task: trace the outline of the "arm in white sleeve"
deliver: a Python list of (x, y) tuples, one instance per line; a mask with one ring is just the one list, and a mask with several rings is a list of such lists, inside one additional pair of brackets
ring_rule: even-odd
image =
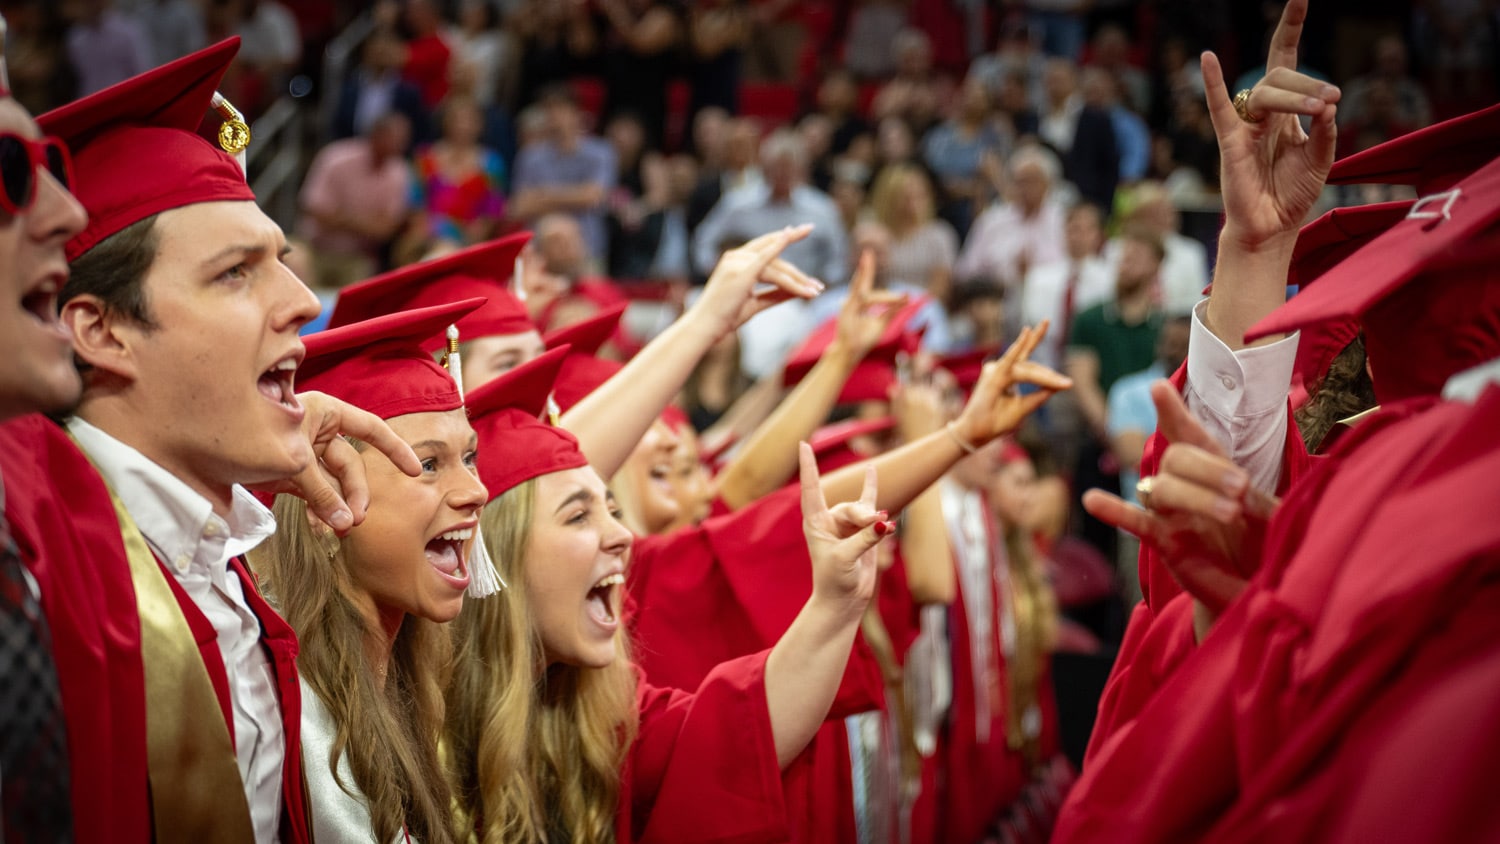
[(1201, 302), (1193, 309), (1184, 398), (1188, 409), (1225, 448), (1231, 460), (1247, 471), (1255, 487), (1273, 494), (1279, 481), (1288, 421), (1287, 398), (1298, 342), (1297, 333), (1266, 345), (1232, 351), (1202, 322), (1207, 302)]

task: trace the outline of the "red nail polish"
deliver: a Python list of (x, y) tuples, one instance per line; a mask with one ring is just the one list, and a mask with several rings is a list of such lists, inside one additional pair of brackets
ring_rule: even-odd
[(888, 520), (889, 516), (888, 512), (884, 510), (879, 510), (876, 515), (879, 519), (883, 521)]
[(893, 522), (887, 521), (879, 521), (874, 526), (877, 535), (882, 537), (890, 534), (895, 530), (895, 526)]

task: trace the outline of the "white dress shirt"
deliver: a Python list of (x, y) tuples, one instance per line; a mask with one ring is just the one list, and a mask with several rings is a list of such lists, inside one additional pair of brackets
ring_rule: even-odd
[(1288, 423), (1287, 398), (1299, 340), (1297, 332), (1268, 345), (1232, 351), (1206, 327), (1203, 318), (1208, 303), (1204, 301), (1193, 309), (1184, 397), (1188, 410), (1225, 448), (1231, 460), (1247, 472), (1254, 486), (1273, 494), (1279, 482)]
[(1068, 339), (1063, 310), (1069, 281), (1076, 274), (1072, 311), (1073, 317), (1087, 308), (1111, 298), (1115, 288), (1115, 271), (1109, 263), (1096, 255), (1077, 261), (1070, 258), (1033, 267), (1027, 274), (1022, 292), (1021, 314), (1024, 324), (1036, 327), (1044, 318), (1051, 321), (1049, 334), (1032, 355), (1032, 359), (1060, 371)]
[[(236, 486), (227, 520), (214, 513), (210, 502), (149, 458), (76, 416), (68, 422), (68, 429), (125, 506), (150, 547), (215, 629), (230, 689), (235, 750), (258, 843), (278, 841), (285, 737), (274, 673), (261, 639), (261, 624), (246, 601), (241, 580), (228, 569), (230, 559), (248, 552), (276, 531), (273, 515), (243, 488)], [(201, 717), (221, 717), (217, 710)]]

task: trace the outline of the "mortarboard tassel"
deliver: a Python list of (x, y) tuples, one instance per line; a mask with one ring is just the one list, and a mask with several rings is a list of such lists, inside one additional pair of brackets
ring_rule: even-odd
[(524, 267), (523, 258), (518, 253), (514, 261), (512, 284), (512, 292), (518, 300), (525, 302), (527, 297), (523, 275)]
[(218, 131), (218, 140), (221, 148), (235, 158), (243, 172), (247, 172), (247, 159), (245, 151), (251, 141), (251, 131), (242, 114), (220, 93), (216, 91), (213, 96), (211, 104), (224, 120)]
[[(483, 539), (481, 528), (476, 525), (475, 532), (466, 565), (470, 578), (468, 593), (471, 598), (486, 598), (504, 589), (508, 586), (500, 576)], [(461, 356), (459, 350), (459, 333), (456, 325), (450, 325), (447, 330), (447, 351), (443, 365), (447, 368), (463, 398), (463, 381)]]

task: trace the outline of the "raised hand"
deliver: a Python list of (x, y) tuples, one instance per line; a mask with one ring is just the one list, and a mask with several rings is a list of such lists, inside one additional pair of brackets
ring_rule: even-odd
[(896, 421), (896, 430), (902, 442), (913, 442), (929, 434), (940, 430), (948, 419), (947, 390), (951, 381), (945, 370), (934, 370), (929, 377), (920, 377), (900, 383), (891, 393), (891, 412)]
[(256, 488), (266, 492), (295, 494), (307, 501), (309, 512), (342, 536), (364, 520), (369, 497), (363, 462), (353, 446), (344, 437), (360, 440), (388, 456), (399, 469), (411, 477), (419, 477), (422, 471), (420, 462), (410, 447), (379, 417), (322, 393), (309, 391), (297, 395), (305, 411), (302, 427), (316, 457), (300, 474), (281, 482)]
[(868, 466), (860, 498), (856, 501), (842, 503), (830, 509), (823, 494), (813, 450), (804, 442), (799, 445), (800, 480), (804, 535), (812, 562), (814, 598), (828, 601), (857, 615), (863, 610), (873, 596), (878, 570), (876, 546), (894, 530), (894, 524), (887, 520), (887, 514), (876, 510), (877, 483), (875, 467)]
[(765, 308), (793, 298), (811, 299), (823, 291), (824, 285), (778, 257), (787, 246), (806, 237), (813, 227), (806, 224), (765, 234), (723, 254), (715, 266), (702, 295), (686, 317), (706, 319), (716, 337), (728, 333)]
[(1157, 549), (1172, 575), (1200, 606), (1199, 618), (1208, 624), (1243, 591), (1259, 564), (1268, 522), (1280, 501), (1252, 487), (1247, 473), (1232, 463), (1216, 440), (1192, 417), (1179, 393), (1165, 380), (1152, 385), (1152, 396), (1158, 411), (1159, 429), (1170, 445), (1163, 455), (1159, 472), (1150, 479), (1150, 493), (1140, 508), (1113, 495), (1096, 489), (1088, 491), (1082, 500), (1087, 511), (1100, 520), (1126, 530)]
[(867, 250), (861, 254), (849, 287), (849, 291), (837, 317), (837, 339), (857, 360), (862, 359), (879, 340), (906, 300), (905, 294), (874, 290), (875, 262), (873, 254)]
[[(1041, 364), (1030, 361), (1029, 357), (1045, 336), (1050, 324), (1044, 320), (1038, 327), (1024, 327), (1019, 336), (998, 359), (985, 364), (972, 395), (951, 428), (967, 445), (978, 448), (998, 437), (1014, 431), (1028, 415), (1036, 410), (1053, 394), (1071, 388), (1073, 380)], [(1020, 394), (1016, 387), (1023, 382), (1040, 388), (1027, 395)]]
[[(1337, 87), (1297, 72), (1297, 53), (1307, 12), (1307, 0), (1291, 0), (1285, 7), (1272, 40), (1266, 64), (1267, 75), (1252, 88), (1245, 106), (1254, 123), (1241, 118), (1227, 90), (1219, 62), (1214, 53), (1206, 52), (1200, 57), (1206, 100), (1221, 154), (1221, 186), (1226, 218), (1223, 235), (1244, 248), (1255, 250), (1274, 243), (1290, 250), (1297, 231), (1321, 193), (1333, 161), (1336, 142), (1335, 113), (1341, 93)], [(1304, 131), (1297, 117), (1312, 116), (1311, 134)]]

